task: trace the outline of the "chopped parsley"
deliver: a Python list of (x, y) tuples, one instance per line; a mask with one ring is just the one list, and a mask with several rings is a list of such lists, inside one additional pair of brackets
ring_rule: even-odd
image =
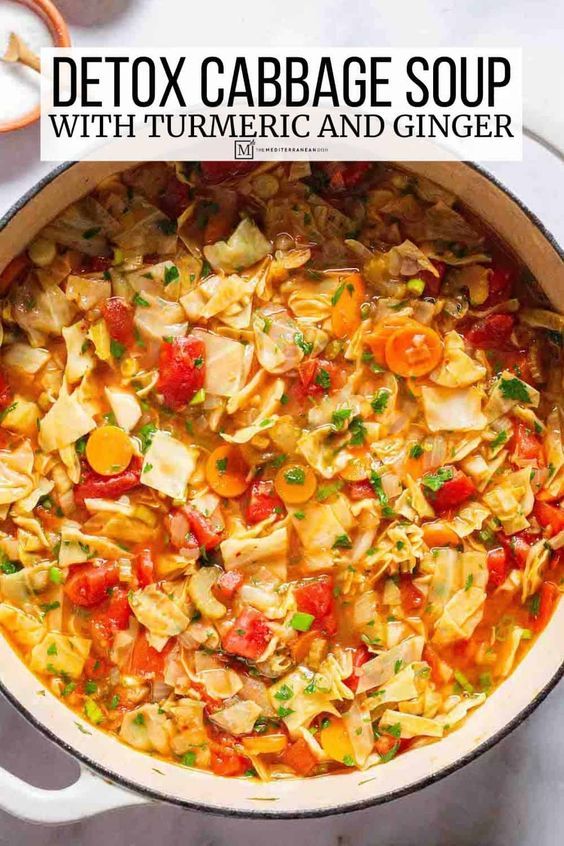
[(514, 400), (525, 403), (531, 403), (531, 398), (529, 392), (525, 383), (516, 377), (515, 378), (507, 379), (502, 378), (500, 382), (500, 389), (501, 393), (504, 398)]
[(385, 389), (380, 389), (374, 397), (371, 402), (371, 406), (374, 412), (378, 414), (382, 413), (386, 410), (390, 397), (390, 392)]
[(133, 720), (134, 724), (142, 726), (145, 725), (145, 718), (143, 713), (142, 712), (138, 712), (134, 718)]
[(110, 344), (110, 352), (112, 356), (118, 360), (122, 358), (125, 352), (125, 347), (122, 343), (115, 340), (116, 339), (111, 339)]
[(141, 442), (141, 449), (144, 455), (147, 451), (151, 445), (154, 435), (157, 431), (157, 427), (152, 423), (148, 423), (139, 428), (138, 436)]
[(381, 506), (383, 516), (387, 518), (391, 518), (395, 516), (395, 514), (392, 508), (389, 504), (389, 500), (384, 490), (381, 478), (376, 471), (372, 471), (370, 478), (370, 482)]
[(315, 384), (322, 388), (324, 390), (329, 390), (331, 387), (331, 377), (328, 371), (324, 368), (320, 368), (316, 375), (314, 380)]
[(365, 441), (367, 430), (361, 417), (358, 415), (353, 417), (349, 425), (349, 432), (351, 433), (351, 437), (349, 443), (352, 446), (357, 446), (362, 445)]
[(414, 459), (417, 459), (423, 455), (424, 451), (423, 447), (420, 444), (416, 443), (411, 448), (409, 452), (409, 456)]
[(134, 296), (132, 301), (134, 305), (145, 308), (150, 306), (150, 303), (145, 299), (143, 297), (139, 292), (136, 292)]
[(352, 767), (355, 766), (355, 762), (352, 756), (353, 755), (348, 754), (344, 756), (343, 760), (343, 764), (348, 767)]
[(166, 267), (164, 273), (164, 285), (165, 287), (179, 279), (180, 274), (177, 266), (173, 264), (173, 265)]
[(281, 705), (277, 710), (277, 713), (279, 717), (284, 718), (294, 713), (294, 709), (286, 707)]
[(396, 755), (398, 751), (400, 746), (399, 742), (396, 742), (390, 749), (389, 751), (380, 756), (380, 763), (386, 763), (392, 760)]
[(228, 462), (228, 458), (224, 457), (216, 460), (216, 469), (220, 475), (224, 475), (227, 470)]
[(89, 695), (95, 693), (99, 690), (98, 689), (97, 683), (91, 680), (87, 680), (85, 683), (84, 687), (85, 693)]
[(102, 227), (93, 227), (84, 231), (82, 234), (83, 239), (90, 240), (100, 233)]
[(291, 485), (304, 485), (305, 481), (305, 470), (300, 467), (292, 467), (284, 472), (284, 478), (287, 483)]
[(343, 486), (343, 481), (337, 480), (321, 486), (317, 489), (316, 498), (319, 502), (324, 502), (340, 490)]
[(348, 549), (352, 548), (352, 542), (350, 538), (347, 534), (343, 534), (337, 536), (332, 546), (333, 549)]
[(467, 591), (472, 587), (474, 579), (473, 573), (469, 573), (467, 577), (464, 588), (465, 591)]
[(539, 617), (540, 611), (541, 599), (539, 593), (536, 593), (529, 598), (527, 603), (529, 614), (535, 619)]
[(381, 727), (382, 731), (384, 731), (388, 734), (396, 738), (401, 738), (401, 723), (396, 723), (396, 724), (384, 726)]
[(334, 427), (338, 430), (342, 430), (344, 427), (346, 421), (351, 417), (352, 411), (351, 409), (340, 409), (333, 412), (332, 417), (332, 423)]
[(310, 355), (313, 349), (313, 343), (305, 341), (304, 336), (302, 332), (296, 332), (294, 336), (294, 341), (296, 345), (302, 350), (305, 355)]
[(340, 299), (345, 289), (346, 282), (342, 282), (337, 288), (332, 296), (331, 301), (332, 306), (336, 306)]
[(506, 442), (508, 438), (506, 430), (501, 430), (492, 441), (490, 445), (491, 449), (495, 449), (501, 446)]
[(432, 491), (435, 492), (439, 491), (447, 481), (451, 480), (454, 476), (454, 469), (451, 467), (439, 467), (436, 472), (425, 475), (422, 480), (422, 485)]

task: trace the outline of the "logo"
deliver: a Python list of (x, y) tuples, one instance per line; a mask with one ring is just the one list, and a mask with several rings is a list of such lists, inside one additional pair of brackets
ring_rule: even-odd
[(254, 160), (255, 141), (239, 140), (235, 140), (234, 145), (235, 148), (234, 153), (235, 160)]

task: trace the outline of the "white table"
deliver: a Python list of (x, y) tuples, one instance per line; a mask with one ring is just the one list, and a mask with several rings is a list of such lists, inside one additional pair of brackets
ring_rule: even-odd
[[(109, 814), (63, 828), (42, 829), (0, 814), (0, 844), (9, 846), (130, 846), (227, 844), (235, 846), (285, 846), (289, 843), (400, 846), (551, 846), (562, 843), (561, 827), (564, 822), (564, 688), (562, 684), (522, 727), (472, 765), (422, 792), (370, 811), (322, 820), (276, 823), (223, 820), (166, 806), (139, 807)], [(454, 2), (436, 0), (396, 3), (358, 3), (354, 9), (350, 0), (287, 0), (276, 9), (265, 0), (196, 4), (178, 0), (58, 0), (61, 10), (68, 13), (75, 45), (189, 46), (197, 44), (234, 45), (268, 44), (321, 45), (446, 45), (485, 44), (527, 47), (524, 65), (559, 49), (563, 17), (553, 0), (494, 4), (481, 0), (457, 8)], [(7, 703), (0, 699), (0, 763), (38, 786), (57, 788), (74, 781), (76, 764), (29, 726)], [(488, 164), (488, 168), (530, 207), (563, 245), (564, 165), (532, 141), (526, 141), (523, 164)], [(36, 126), (0, 139), (0, 216), (51, 167), (38, 161), (38, 131)], [(103, 5), (119, 12), (92, 26), (88, 22)]]

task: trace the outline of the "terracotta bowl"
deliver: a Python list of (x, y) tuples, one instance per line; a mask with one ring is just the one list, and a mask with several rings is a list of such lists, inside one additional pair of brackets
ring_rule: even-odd
[[(50, 0), (15, 0), (26, 6), (42, 19), (50, 31), (54, 46), (59, 47), (67, 47), (71, 45), (70, 37), (66, 23), (57, 9)], [(16, 119), (5, 122), (0, 122), (0, 133), (20, 129), (38, 120), (40, 116), (40, 105)]]
[[(108, 808), (156, 799), (203, 811), (257, 818), (293, 818), (329, 815), (374, 806), (422, 788), (467, 764), (506, 736), (536, 708), (564, 674), (564, 600), (545, 630), (514, 672), (463, 725), (438, 742), (411, 751), (378, 768), (303, 780), (295, 779), (258, 783), (242, 779), (227, 780), (209, 773), (184, 768), (141, 753), (81, 720), (50, 692), (38, 690), (41, 686), (4, 638), (0, 637), (0, 687), (19, 712), (44, 733), (85, 765), (79, 782), (63, 791), (39, 791), (0, 770), (0, 806), (37, 821), (56, 821), (80, 818)], [(501, 238), (529, 269), (556, 309), (564, 312), (564, 268), (562, 252), (537, 219), (486, 173), (467, 163), (402, 163), (401, 168), (427, 177), (453, 192)], [(61, 166), (22, 199), (0, 223), (0, 270), (23, 249), (33, 236), (66, 206), (91, 191), (100, 180), (134, 163), (80, 163)], [(92, 771), (103, 777), (93, 783)]]

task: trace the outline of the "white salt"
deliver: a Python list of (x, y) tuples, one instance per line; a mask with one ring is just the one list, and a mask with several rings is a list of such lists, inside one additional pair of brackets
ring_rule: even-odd
[[(0, 124), (20, 118), (38, 106), (40, 99), (40, 78), (37, 72), (18, 63), (7, 63), (0, 60)], [(50, 31), (41, 18), (27, 7), (13, 0), (0, 0), (0, 55), (4, 55), (8, 46), (9, 38), (11, 31), (20, 36), (30, 49), (39, 55), (41, 48), (51, 46), (53, 41)]]

